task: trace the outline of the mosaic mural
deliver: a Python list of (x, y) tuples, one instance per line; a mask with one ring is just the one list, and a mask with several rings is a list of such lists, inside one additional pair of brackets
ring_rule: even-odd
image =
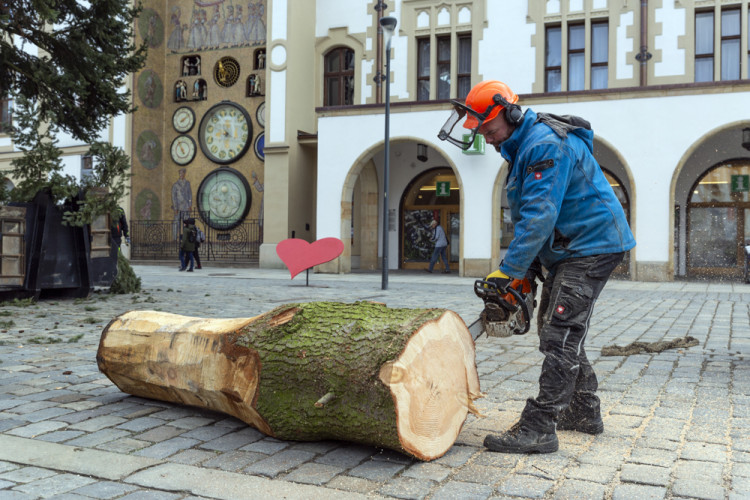
[[(131, 154), (133, 160), (132, 219), (142, 221), (179, 221), (197, 208), (197, 188), (221, 163), (206, 155), (199, 124), (217, 103), (227, 101), (248, 110), (248, 125), (258, 126), (255, 134), (250, 134), (246, 153), (234, 164), (248, 185), (248, 201), (253, 200), (245, 219), (254, 220), (263, 217), (264, 149), (265, 105), (263, 101), (266, 65), (266, 0), (142, 0), (144, 7), (136, 23), (138, 41), (147, 43), (150, 48), (145, 68), (136, 75), (133, 89), (138, 108), (132, 121), (133, 139)], [(178, 142), (186, 144), (193, 143), (195, 151), (187, 169), (171, 147)], [(189, 125), (178, 120), (185, 117)]]
[(163, 99), (164, 90), (163, 89), (163, 85), (157, 73), (151, 70), (144, 70), (139, 76), (137, 86), (139, 98), (144, 105), (149, 108), (155, 108), (159, 107)]
[(150, 48), (157, 48), (162, 44), (164, 37), (164, 25), (162, 20), (158, 13), (152, 9), (148, 8), (142, 10), (138, 20), (138, 28), (142, 38), (147, 43)]
[(135, 199), (135, 214), (134, 219), (149, 221), (154, 221), (159, 219), (161, 214), (160, 200), (156, 194), (151, 189), (142, 189)]
[(266, 39), (265, 10), (265, 0), (250, 0), (246, 4), (229, 0), (195, 0), (181, 2), (171, 7), (168, 31), (167, 47), (174, 53), (192, 52), (233, 47), (265, 45)]
[(137, 157), (144, 168), (149, 170), (158, 166), (162, 159), (162, 148), (161, 143), (157, 135), (152, 130), (144, 130), (138, 137), (136, 144)]

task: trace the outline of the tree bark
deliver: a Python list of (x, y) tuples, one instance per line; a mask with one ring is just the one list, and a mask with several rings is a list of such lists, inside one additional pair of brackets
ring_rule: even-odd
[(462, 319), (452, 311), (437, 309), (397, 309), (370, 302), (351, 303), (316, 302), (285, 305), (253, 318), (219, 319), (195, 318), (154, 311), (132, 311), (115, 318), (102, 333), (97, 359), (100, 368), (122, 391), (138, 396), (192, 405), (228, 413), (244, 421), (268, 435), (284, 440), (345, 440), (397, 450), (426, 461), (442, 456), (454, 443), (469, 412), (478, 414), (472, 401), (481, 396), (473, 340)]

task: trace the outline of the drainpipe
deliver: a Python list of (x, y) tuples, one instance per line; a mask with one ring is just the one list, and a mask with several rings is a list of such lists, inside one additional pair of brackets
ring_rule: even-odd
[(378, 12), (377, 33), (377, 40), (376, 65), (377, 71), (373, 79), (376, 84), (376, 103), (380, 104), (383, 102), (382, 93), (382, 83), (385, 79), (385, 76), (382, 71), (383, 59), (383, 31), (379, 21), (384, 16), (384, 12), (389, 7), (382, 0), (378, 0), (377, 5), (373, 8)]
[(643, 87), (647, 86), (647, 61), (651, 59), (652, 54), (648, 52), (648, 0), (641, 0), (640, 25), (640, 51), (636, 56), (636, 60), (640, 61), (640, 86)]

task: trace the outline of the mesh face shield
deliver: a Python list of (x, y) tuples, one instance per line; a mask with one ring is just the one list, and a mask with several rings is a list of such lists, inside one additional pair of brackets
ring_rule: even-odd
[[(480, 127), (496, 106), (501, 105), (497, 103), (488, 106), (484, 113), (479, 113), (457, 101), (451, 100), (453, 106), (453, 110), (450, 116), (441, 129), (438, 134), (438, 139), (447, 141), (463, 150), (467, 150), (473, 145), (475, 137)], [(467, 122), (469, 123), (476, 122), (476, 126), (470, 128), (464, 127)], [(458, 124), (462, 125), (455, 129)]]

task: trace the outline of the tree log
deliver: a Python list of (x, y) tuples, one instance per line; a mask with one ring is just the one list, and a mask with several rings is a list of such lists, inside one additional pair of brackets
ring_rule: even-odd
[(453, 311), (438, 309), (398, 309), (371, 302), (344, 303), (317, 302), (285, 305), (257, 317), (229, 319), (196, 318), (155, 311), (130, 311), (114, 319), (103, 331), (97, 355), (98, 368), (123, 391), (137, 396), (203, 407), (232, 415), (277, 439), (306, 441), (332, 439), (349, 441), (393, 449), (426, 461), (440, 457), (453, 445), (469, 412), (478, 414), (472, 400), (481, 397), (473, 339), (461, 318)]

